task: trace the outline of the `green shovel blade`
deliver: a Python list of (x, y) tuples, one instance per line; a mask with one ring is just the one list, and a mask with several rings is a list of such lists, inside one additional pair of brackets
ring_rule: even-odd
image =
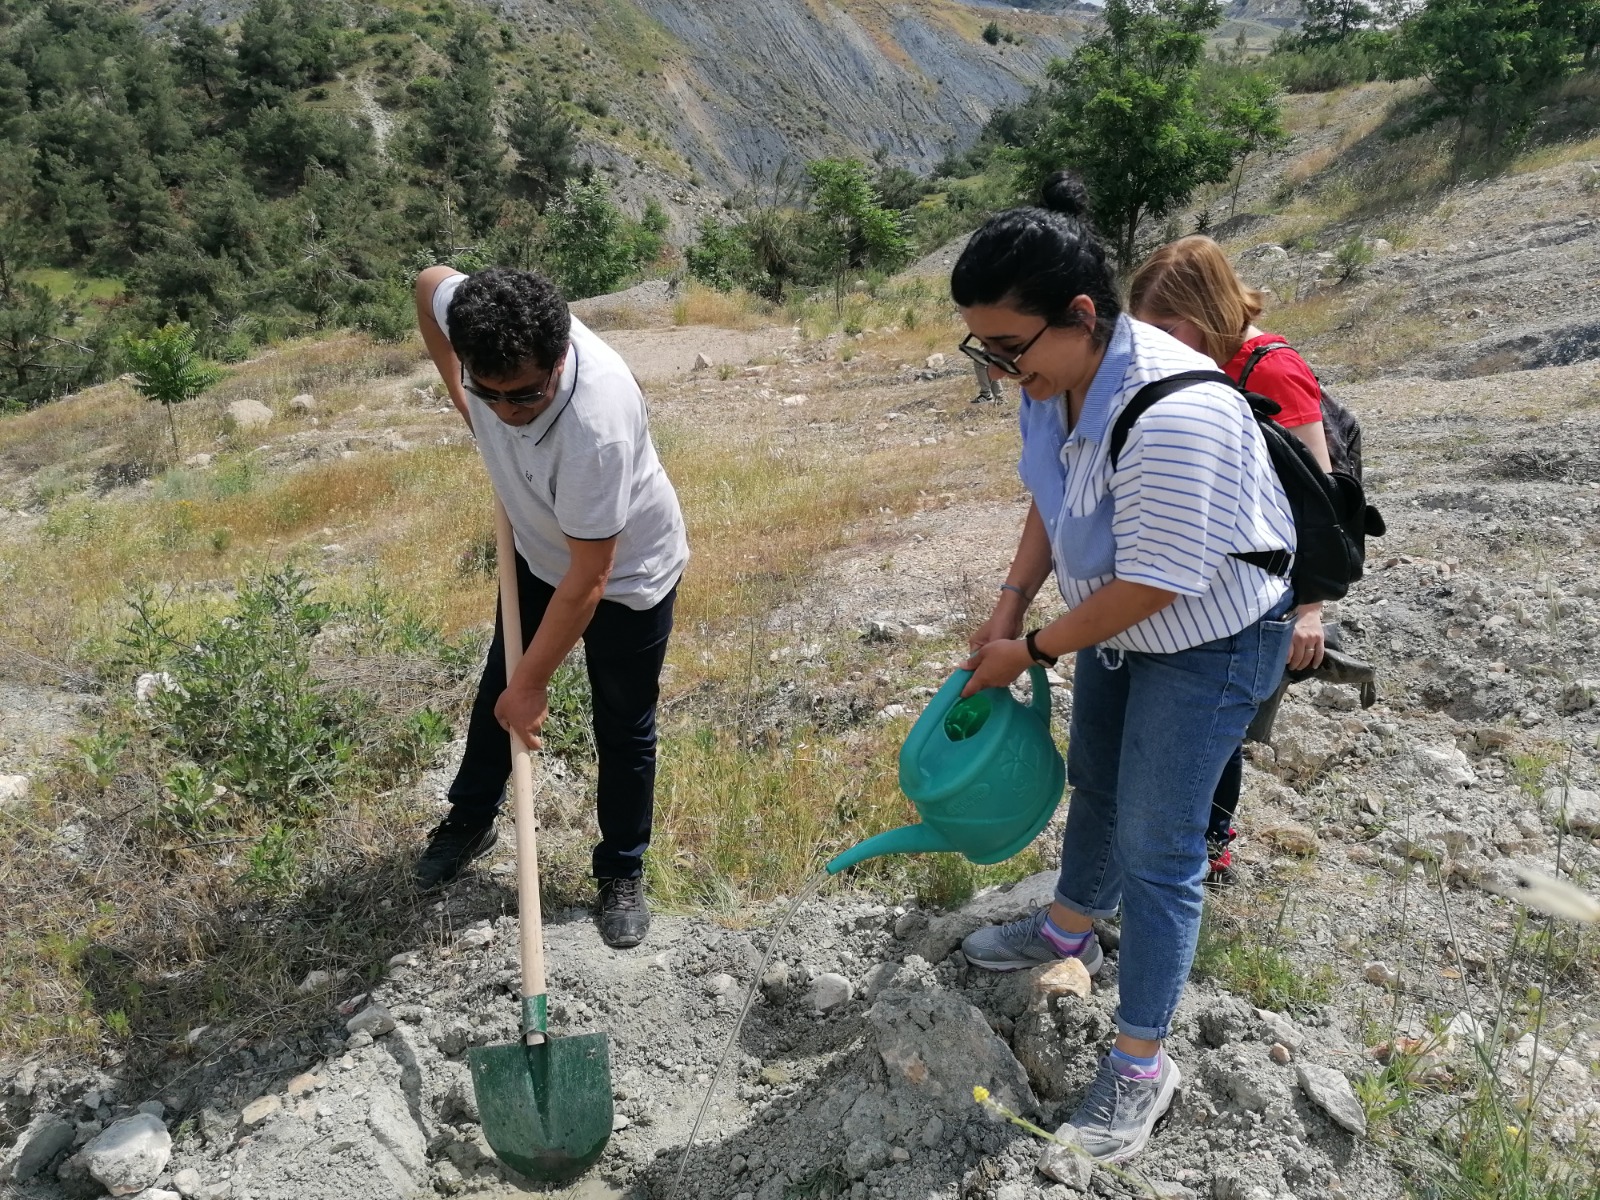
[(469, 1060), (484, 1136), (500, 1160), (530, 1180), (560, 1183), (578, 1176), (600, 1157), (612, 1132), (613, 1110), (607, 1037), (602, 1033), (548, 1039), (537, 1046), (514, 1044), (470, 1049)]

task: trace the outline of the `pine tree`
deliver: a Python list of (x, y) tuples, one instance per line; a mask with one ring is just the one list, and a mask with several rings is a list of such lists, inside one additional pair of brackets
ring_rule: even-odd
[(507, 121), (508, 142), (518, 158), (510, 176), (514, 190), (542, 212), (550, 201), (561, 194), (566, 181), (574, 170), (575, 126), (560, 107), (536, 81), (530, 79), (514, 102)]

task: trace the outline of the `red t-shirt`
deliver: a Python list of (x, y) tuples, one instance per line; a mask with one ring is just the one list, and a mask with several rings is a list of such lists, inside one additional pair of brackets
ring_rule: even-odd
[[(1320, 384), (1304, 359), (1292, 347), (1272, 351), (1261, 358), (1251, 372), (1245, 384), (1249, 391), (1257, 393), (1277, 403), (1281, 410), (1275, 420), (1286, 429), (1321, 422), (1322, 416)], [(1252, 351), (1261, 346), (1286, 341), (1275, 333), (1263, 333), (1246, 341), (1223, 370), (1237, 381)]]

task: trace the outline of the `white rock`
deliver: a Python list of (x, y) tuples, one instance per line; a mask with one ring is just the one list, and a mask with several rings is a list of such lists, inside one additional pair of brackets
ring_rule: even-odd
[(313, 970), (307, 974), (297, 987), (297, 991), (301, 994), (306, 994), (326, 988), (334, 981), (331, 972), (323, 970)]
[(737, 987), (737, 979), (725, 973), (720, 973), (708, 978), (705, 982), (704, 987), (707, 995), (713, 997), (721, 997), (734, 991)]
[(1600, 793), (1578, 788), (1558, 786), (1547, 789), (1544, 796), (1547, 806), (1556, 814), (1563, 815), (1567, 829), (1571, 832), (1587, 836), (1600, 835)]
[(70, 1147), (76, 1130), (72, 1123), (52, 1114), (42, 1114), (34, 1118), (0, 1160), (0, 1183), (11, 1181), (19, 1184), (27, 1182), (44, 1171), (57, 1156)]
[(209, 467), (213, 460), (213, 454), (202, 452), (190, 456), (185, 459), (184, 465), (192, 468), (203, 469)]
[(282, 1110), (282, 1099), (276, 1095), (270, 1094), (255, 1099), (245, 1106), (241, 1114), (241, 1125), (247, 1129), (256, 1127)]
[(1370, 982), (1383, 987), (1392, 987), (1398, 980), (1399, 972), (1381, 960), (1375, 960), (1365, 964), (1363, 970), (1365, 978)]
[(1476, 782), (1476, 775), (1466, 755), (1456, 746), (1416, 746), (1413, 751), (1413, 761), (1424, 778), (1449, 786), (1464, 787)]
[(397, 1024), (383, 1005), (372, 1004), (348, 1020), (346, 1024), (347, 1032), (352, 1035), (363, 1032), (375, 1037), (392, 1032)]
[(1367, 1129), (1365, 1112), (1356, 1098), (1349, 1082), (1341, 1072), (1333, 1068), (1302, 1063), (1296, 1065), (1296, 1074), (1301, 1089), (1309, 1100), (1324, 1110), (1335, 1123), (1349, 1132), (1363, 1137)]
[(804, 394), (792, 394), (781, 399), (780, 404), (784, 407), (799, 407), (805, 405), (808, 401), (809, 397)]
[(714, 365), (713, 362), (704, 352), (697, 353), (692, 370), (698, 371), (710, 369)]
[(1078, 1130), (1069, 1124), (1064, 1124), (1056, 1130), (1056, 1142), (1047, 1144), (1039, 1158), (1037, 1168), (1041, 1173), (1073, 1190), (1083, 1192), (1088, 1190), (1093, 1172), (1093, 1160), (1083, 1151), (1078, 1139)]
[(139, 675), (135, 682), (134, 695), (136, 703), (142, 706), (147, 705), (157, 694), (170, 693), (184, 694), (182, 687), (166, 672), (148, 672)]
[(494, 931), (492, 927), (486, 925), (469, 929), (462, 934), (457, 940), (458, 947), (469, 949), (480, 948), (487, 946), (494, 940)]
[(248, 430), (266, 426), (273, 420), (273, 413), (264, 403), (251, 399), (240, 399), (229, 404), (226, 411), (238, 430)]
[(1030, 982), (1031, 993), (1035, 1006), (1042, 1011), (1048, 1007), (1050, 1001), (1068, 995), (1086, 998), (1092, 993), (1092, 980), (1082, 961), (1075, 957), (1069, 957), (1042, 968), (1037, 968)]
[(113, 1196), (131, 1196), (149, 1187), (158, 1178), (170, 1159), (172, 1140), (161, 1121), (147, 1114), (138, 1114), (115, 1122), (88, 1143), (83, 1152), (89, 1174)]
[(818, 1012), (826, 1013), (849, 1002), (854, 997), (854, 988), (850, 981), (842, 975), (830, 972), (821, 974), (812, 982), (809, 997), (812, 1007)]
[(131, 1200), (183, 1200), (181, 1194), (175, 1191), (157, 1188), (150, 1188), (137, 1194)]
[(316, 403), (313, 396), (307, 392), (295, 396), (289, 402), (290, 410), (301, 413), (309, 413), (315, 409)]
[(943, 353), (934, 353), (927, 356), (925, 360), (925, 368), (936, 370), (941, 368), (945, 365), (946, 357)]
[(28, 796), (31, 788), (31, 781), (29, 776), (21, 774), (0, 775), (0, 805), (23, 800)]

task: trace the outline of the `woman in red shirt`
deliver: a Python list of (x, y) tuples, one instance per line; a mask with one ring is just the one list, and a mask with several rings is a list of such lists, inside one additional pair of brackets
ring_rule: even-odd
[[(1257, 349), (1284, 341), (1255, 325), (1263, 310), (1263, 294), (1242, 282), (1219, 245), (1205, 236), (1190, 236), (1161, 247), (1139, 267), (1131, 281), (1129, 310), (1134, 318), (1157, 327), (1189, 347), (1208, 356), (1238, 383)], [(1248, 375), (1248, 388), (1280, 405), (1277, 421), (1306, 445), (1325, 471), (1332, 468), (1322, 420), (1321, 386), (1305, 360), (1291, 348), (1286, 347), (1258, 356)], [(1219, 780), (1207, 834), (1210, 882), (1232, 883), (1231, 841), (1242, 781), (1242, 755), (1237, 750)], [(1287, 666), (1291, 670), (1313, 669), (1321, 664), (1324, 648), (1321, 603), (1300, 606)]]

